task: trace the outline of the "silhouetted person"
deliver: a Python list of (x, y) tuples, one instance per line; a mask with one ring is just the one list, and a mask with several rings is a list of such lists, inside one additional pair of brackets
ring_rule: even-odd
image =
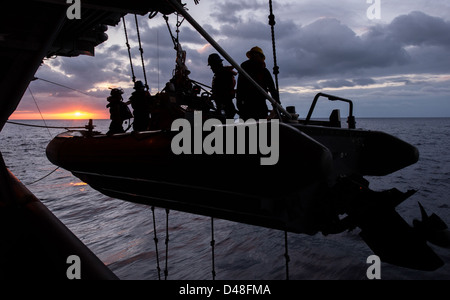
[(142, 81), (136, 81), (134, 85), (135, 90), (130, 98), (128, 103), (131, 103), (133, 110), (134, 119), (133, 128), (134, 131), (144, 131), (148, 130), (150, 121), (150, 110), (151, 98), (150, 94), (146, 89)]
[(218, 54), (211, 54), (208, 58), (208, 64), (213, 72), (214, 76), (212, 82), (212, 94), (211, 98), (216, 104), (217, 109), (220, 113), (223, 110), (227, 119), (233, 119), (236, 113), (236, 109), (233, 100), (235, 96), (235, 90), (234, 88), (236, 84), (235, 77), (238, 74), (234, 71), (232, 66), (223, 66), (223, 61)]
[(119, 88), (115, 88), (111, 90), (110, 96), (106, 99), (109, 103), (105, 107), (109, 108), (110, 114), (111, 124), (110, 122), (109, 130), (107, 134), (112, 134), (121, 133), (125, 132), (123, 128), (123, 121), (131, 118), (133, 116), (125, 103), (124, 103), (122, 98), (123, 90)]
[[(256, 120), (261, 119), (267, 119), (269, 110), (266, 103), (266, 97), (252, 84), (244, 77), (241, 74), (238, 79), (237, 90), (237, 106), (241, 118), (245, 120), (251, 118)], [(241, 66), (251, 77), (254, 80), (280, 104), (279, 94), (275, 86), (271, 73), (266, 67), (265, 60), (265, 56), (262, 49), (258, 47), (254, 47), (250, 50), (246, 54), (249, 59), (241, 64)]]

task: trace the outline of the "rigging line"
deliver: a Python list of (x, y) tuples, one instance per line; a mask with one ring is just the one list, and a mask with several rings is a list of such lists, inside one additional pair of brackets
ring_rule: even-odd
[(80, 90), (63, 85), (46, 79), (36, 77), (35, 76), (33, 80), (39, 80), (47, 82), (58, 86), (63, 87), (67, 89), (75, 91), (91, 97), (93, 96), (89, 94)]
[[(275, 15), (273, 13), (273, 9), (272, 0), (269, 0), (269, 3), (270, 15), (268, 16), (269, 20), (269, 24), (271, 27), (272, 44), (273, 52), (273, 57), (274, 63), (273, 72), (275, 79), (275, 86), (278, 93), (279, 93), (279, 82), (278, 77), (279, 71), (279, 67), (277, 63), (276, 44), (275, 34), (275, 30), (274, 28), (276, 23), (275, 19)], [(274, 108), (279, 118), (281, 121), (282, 117), (279, 109), (275, 109), (275, 106)]]
[(279, 85), (278, 80), (279, 68), (277, 64), (276, 44), (275, 33), (274, 27), (276, 23), (275, 20), (275, 16), (273, 13), (273, 9), (272, 0), (269, 0), (270, 15), (268, 16), (269, 20), (269, 24), (271, 27), (272, 44), (274, 61), (273, 73), (275, 77), (276, 88), (278, 92), (279, 90)]
[(24, 126), (41, 128), (54, 129), (64, 129), (68, 130), (73, 129), (84, 129), (87, 127), (85, 126), (72, 127), (54, 126), (47, 126), (31, 124), (22, 123), (18, 122), (10, 121), (5, 121), (10, 124)]
[(126, 25), (125, 18), (123, 15), (122, 20), (124, 28), (125, 35), (126, 41), (126, 46), (127, 46), (130, 63), (131, 70), (132, 74), (132, 78), (133, 84), (136, 80), (136, 79), (134, 71), (133, 62), (132, 64), (131, 48), (129, 42), (127, 30)]
[(174, 36), (171, 29), (169, 22), (169, 20), (168, 16), (164, 15), (163, 17), (165, 21), (170, 35), (173, 43), (174, 44), (174, 48), (175, 50), (177, 49), (178, 41)]
[(46, 127), (50, 137), (52, 137), (52, 134), (51, 134), (49, 129), (44, 118), (42, 114), (35, 98), (30, 88), (31, 87), (28, 87), (28, 91), (29, 91), (34, 102), (44, 123)]
[(286, 271), (286, 280), (289, 280), (289, 266), (290, 258), (288, 252), (288, 235), (287, 231), (283, 232), (285, 233), (284, 237), (285, 241), (285, 252), (284, 257), (285, 255)]
[(200, 82), (196, 81), (192, 79), (190, 79), (188, 80), (195, 84), (197, 84), (206, 88), (212, 89), (213, 88), (209, 86)]
[(39, 179), (33, 182), (26, 184), (27, 186), (32, 185), (44, 179), (52, 174), (57, 171), (60, 167), (58, 167), (46, 175)]
[(157, 82), (158, 92), (160, 89), (160, 59), (159, 46), (160, 48), (159, 41), (159, 31), (157, 27), (156, 31), (157, 47)]
[(165, 280), (167, 280), (168, 274), (168, 252), (169, 234), (168, 224), (169, 220), (169, 214), (170, 210), (168, 209), (166, 209), (166, 236), (165, 243), (166, 247), (165, 264), (165, 271), (164, 269)]
[(144, 59), (143, 52), (144, 52), (141, 44), (141, 40), (139, 27), (138, 22), (137, 14), (135, 14), (135, 20), (137, 32), (137, 34), (139, 45), (139, 49), (141, 57), (143, 72), (145, 83), (146, 88), (149, 89), (146, 73)]
[(155, 208), (153, 205), (151, 208), (153, 216), (154, 237), (154, 238), (156, 253), (156, 260), (158, 275), (158, 279), (161, 280), (161, 275), (160, 273), (161, 269), (159, 263), (159, 259), (158, 244), (158, 240), (156, 232), (156, 228), (155, 213)]
[(211, 235), (212, 237), (210, 245), (211, 245), (212, 255), (212, 273), (213, 279), (214, 281), (216, 276), (215, 267), (215, 247), (214, 230), (214, 219), (215, 218), (211, 217)]

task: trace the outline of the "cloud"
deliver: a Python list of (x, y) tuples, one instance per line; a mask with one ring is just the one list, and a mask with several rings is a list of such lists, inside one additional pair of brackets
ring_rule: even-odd
[(450, 49), (450, 22), (446, 21), (441, 18), (430, 16), (418, 11), (414, 11), (407, 15), (403, 15), (396, 18), (387, 27), (387, 31), (389, 36), (406, 46), (419, 46), (424, 45), (441, 46)]
[(355, 86), (355, 83), (349, 80), (341, 79), (338, 79), (334, 80), (327, 80), (325, 81), (320, 83), (320, 88), (334, 88), (347, 87), (351, 87)]
[(262, 7), (266, 7), (267, 5), (266, 1), (265, 0), (261, 1), (226, 1), (215, 5), (211, 14), (216, 23), (223, 24), (231, 24), (242, 23), (244, 19), (253, 18), (256, 12), (261, 10)]
[(372, 84), (376, 83), (375, 82), (375, 80), (371, 78), (357, 78), (352, 80), (356, 85), (365, 86)]

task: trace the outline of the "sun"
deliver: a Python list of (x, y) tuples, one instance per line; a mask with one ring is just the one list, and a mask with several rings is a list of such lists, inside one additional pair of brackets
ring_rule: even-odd
[(87, 119), (92, 118), (92, 113), (81, 111), (79, 111), (69, 112), (67, 118), (78, 119)]
[(97, 114), (90, 112), (83, 111), (77, 110), (72, 111), (63, 112), (48, 114), (46, 117), (50, 119), (70, 119), (75, 120), (90, 119), (94, 119), (97, 115)]

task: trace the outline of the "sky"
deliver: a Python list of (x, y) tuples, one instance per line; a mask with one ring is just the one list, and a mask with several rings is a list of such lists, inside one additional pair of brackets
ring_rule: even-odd
[[(278, 79), (283, 107), (295, 106), (301, 118), (306, 116), (314, 96), (320, 91), (353, 100), (355, 117), (450, 117), (450, 0), (421, 1), (415, 0), (273, 0), (275, 19), (276, 56), (280, 72)], [(76, 118), (109, 119), (109, 113), (106, 106), (111, 87), (122, 87), (126, 101), (132, 92), (131, 71), (122, 22), (108, 29), (109, 40), (96, 47), (95, 56), (81, 56), (73, 58), (59, 57), (45, 60), (35, 75), (39, 78), (31, 83), (16, 111), (9, 119), (40, 119), (42, 114), (45, 119)], [(274, 65), (271, 32), (268, 22), (269, 0), (201, 0), (197, 6), (193, 0), (183, 0), (189, 12), (237, 63), (247, 60), (245, 54), (251, 47), (258, 46), (265, 51), (267, 68), (272, 71)], [(152, 95), (161, 90), (170, 79), (175, 65), (175, 52), (164, 18), (159, 13), (154, 19), (139, 15), (139, 28), (144, 50), (145, 68)], [(191, 72), (190, 79), (210, 85), (213, 74), (207, 64), (207, 57), (216, 52), (186, 20), (180, 26), (179, 39), (187, 55), (187, 66)], [(126, 15), (126, 19), (134, 67), (138, 79), (144, 80), (133, 15)], [(348, 114), (348, 105), (321, 100), (312, 117), (327, 117), (333, 108), (340, 108), (342, 118)], [(169, 22), (172, 32), (176, 30), (177, 16), (169, 15)]]

